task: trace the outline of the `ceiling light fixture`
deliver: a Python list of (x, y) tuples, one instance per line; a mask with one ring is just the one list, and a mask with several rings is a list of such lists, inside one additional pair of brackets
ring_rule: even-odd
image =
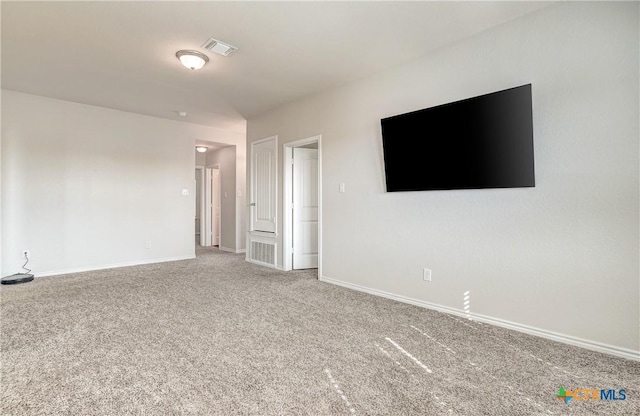
[(197, 70), (203, 67), (209, 60), (207, 56), (199, 52), (192, 50), (181, 50), (176, 53), (176, 56), (185, 67), (192, 70)]
[(208, 148), (206, 146), (202, 146), (198, 145), (197, 147), (196, 145), (196, 151), (202, 153), (207, 152)]

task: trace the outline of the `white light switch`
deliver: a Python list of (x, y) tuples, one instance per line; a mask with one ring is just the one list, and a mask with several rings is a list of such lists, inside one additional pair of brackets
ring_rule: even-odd
[(339, 191), (340, 193), (344, 193), (345, 191), (345, 183), (339, 183)]
[(189, 196), (189, 190), (187, 189), (183, 189), (182, 192), (182, 196)]
[(431, 273), (432, 273), (431, 269), (425, 268), (423, 270), (423, 280), (426, 281), (431, 282)]

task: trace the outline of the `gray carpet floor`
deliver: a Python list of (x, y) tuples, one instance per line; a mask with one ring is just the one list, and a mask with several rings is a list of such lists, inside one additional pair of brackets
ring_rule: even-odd
[[(640, 415), (640, 363), (614, 357), (319, 282), (315, 270), (282, 272), (246, 263), (243, 255), (220, 252), (216, 249), (198, 249), (198, 259), (40, 278), (22, 285), (3, 285), (0, 289), (1, 368), (0, 413), (6, 415), (486, 415)], [(582, 388), (626, 390), (626, 400), (561, 402), (555, 396), (562, 385), (567, 390)]]

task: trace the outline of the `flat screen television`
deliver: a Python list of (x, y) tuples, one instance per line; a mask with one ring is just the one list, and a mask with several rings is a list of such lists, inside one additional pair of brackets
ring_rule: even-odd
[(382, 138), (386, 187), (387, 192), (495, 188), (535, 187), (531, 83), (516, 87), (381, 119)]

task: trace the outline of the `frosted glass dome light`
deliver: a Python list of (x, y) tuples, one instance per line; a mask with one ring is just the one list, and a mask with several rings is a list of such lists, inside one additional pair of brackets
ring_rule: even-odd
[(181, 50), (176, 53), (176, 56), (185, 67), (192, 70), (197, 70), (202, 68), (209, 60), (207, 56), (199, 52), (191, 50)]

